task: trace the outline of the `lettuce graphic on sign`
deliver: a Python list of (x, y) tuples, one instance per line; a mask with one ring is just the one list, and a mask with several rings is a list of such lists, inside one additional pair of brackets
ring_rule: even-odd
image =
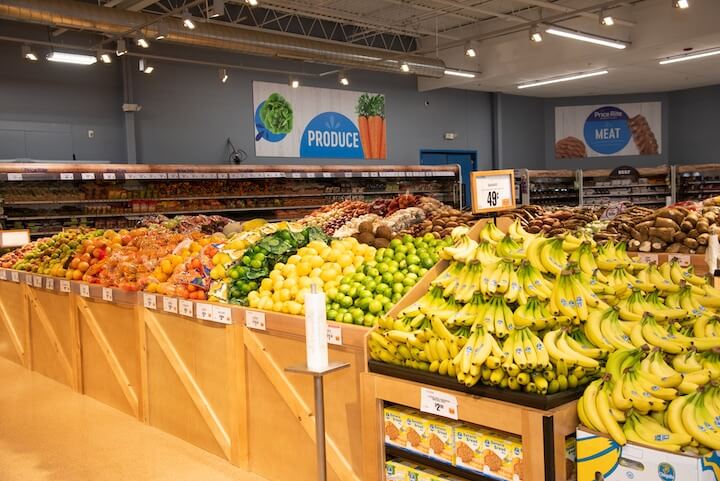
[(364, 158), (358, 127), (346, 116), (337, 112), (324, 112), (313, 118), (306, 127), (301, 140), (300, 151), (300, 157), (329, 158), (341, 158), (360, 159)]
[(293, 112), (292, 107), (288, 101), (281, 95), (277, 93), (273, 93), (263, 102), (258, 107), (255, 114), (255, 122), (258, 133), (256, 137), (256, 142), (263, 138), (274, 143), (281, 140), (292, 131), (293, 125)]
[(606, 106), (593, 111), (586, 120), (583, 133), (585, 142), (590, 148), (596, 152), (607, 155), (616, 153), (625, 148), (631, 138), (631, 134), (628, 123), (628, 115), (622, 110), (616, 107), (610, 106)]

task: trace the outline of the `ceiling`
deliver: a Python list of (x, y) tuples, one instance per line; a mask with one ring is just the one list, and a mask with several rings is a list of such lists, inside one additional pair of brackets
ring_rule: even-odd
[[(720, 83), (720, 56), (660, 67), (656, 59), (681, 53), (688, 48), (696, 50), (720, 46), (720, 29), (716, 26), (720, 15), (720, 0), (689, 0), (692, 6), (686, 10), (673, 9), (671, 0), (258, 0), (260, 5), (251, 7), (243, 0), (225, 0), (222, 16), (208, 19), (214, 0), (99, 0), (105, 7), (175, 17), (187, 6), (192, 16), (213, 23), (246, 29), (270, 31), (295, 38), (308, 37), (341, 45), (349, 43), (382, 52), (383, 59), (402, 61), (404, 55), (412, 54), (441, 59), (448, 68), (476, 72), (473, 79), (418, 77), (418, 89), (427, 90), (448, 87), (546, 97), (665, 91)], [(560, 26), (631, 43), (627, 49), (619, 50), (546, 35), (543, 42), (535, 44), (528, 40), (529, 29), (541, 22), (540, 26)], [(518, 91), (517, 84), (602, 68), (609, 71), (609, 75)], [(601, 26), (598, 17), (601, 10), (612, 15), (617, 23), (613, 26)], [(468, 41), (478, 51), (477, 57), (469, 58), (464, 54)], [(61, 36), (66, 29), (56, 29), (52, 36)], [(97, 5), (98, 0), (83, 0)]]

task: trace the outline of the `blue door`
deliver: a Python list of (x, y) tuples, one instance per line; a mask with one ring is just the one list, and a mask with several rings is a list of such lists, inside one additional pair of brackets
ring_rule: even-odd
[(477, 151), (455, 151), (421, 150), (420, 155), (420, 165), (441, 165), (456, 164), (460, 166), (461, 176), (460, 178), (463, 185), (463, 191), (462, 207), (470, 207), (471, 192), (470, 187), (470, 173), (476, 169)]

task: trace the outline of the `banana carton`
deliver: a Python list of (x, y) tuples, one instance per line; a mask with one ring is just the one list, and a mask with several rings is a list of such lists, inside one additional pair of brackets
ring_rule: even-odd
[(386, 406), (384, 409), (384, 432), (385, 442), (402, 448), (406, 448), (405, 419), (407, 409), (399, 406)]
[(509, 434), (492, 431), (487, 431), (483, 441), (483, 447), (480, 453), (483, 464), (483, 472), (502, 479), (517, 481), (522, 481), (522, 445), (521, 438)]
[(429, 432), (430, 416), (421, 413), (412, 409), (408, 409), (404, 415), (404, 428), (405, 444), (404, 448), (418, 453), (424, 455), (428, 455), (430, 447), (429, 444)]
[(461, 423), (454, 421), (450, 421), (439, 417), (433, 416), (429, 418), (428, 429), (428, 456), (447, 463), (454, 464), (455, 460), (455, 440), (454, 431)]
[(705, 456), (697, 456), (667, 452), (631, 443), (621, 446), (605, 435), (587, 429), (581, 426), (577, 430), (577, 481), (584, 481), (708, 481), (720, 481), (720, 451), (716, 451)]
[(385, 481), (408, 481), (408, 473), (411, 468), (408, 464), (403, 461), (399, 459), (394, 459), (386, 461), (385, 466), (386, 475), (385, 476)]
[(483, 473), (484, 466), (480, 454), (482, 450), (485, 432), (479, 428), (463, 424), (459, 424), (454, 430), (455, 466), (481, 473)]

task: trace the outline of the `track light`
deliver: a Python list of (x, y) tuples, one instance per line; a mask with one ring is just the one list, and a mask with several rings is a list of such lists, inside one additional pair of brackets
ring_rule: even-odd
[(472, 46), (470, 43), (467, 43), (465, 47), (465, 56), (473, 58), (477, 56), (477, 52)]
[(58, 52), (54, 51), (45, 56), (48, 61), (60, 63), (66, 63), (78, 65), (91, 65), (97, 62), (97, 58), (94, 56), (80, 54), (76, 54), (64, 52)]
[(32, 61), (37, 61), (38, 57), (33, 51), (29, 45), (23, 45), (21, 48), (22, 56), (26, 59)]
[(673, 7), (676, 8), (681, 9), (685, 9), (689, 8), (689, 0), (673, 0)]
[(347, 76), (344, 72), (340, 72), (338, 78), (339, 83), (344, 86), (348, 86), (350, 82)]
[(715, 49), (707, 50), (699, 52), (692, 53), (669, 57), (659, 61), (659, 64), (663, 65), (686, 61), (703, 58), (711, 56), (720, 55), (720, 47)]
[(251, 6), (254, 7), (258, 6), (258, 0), (245, 0), (246, 3)]
[(291, 87), (294, 89), (295, 89), (299, 88), (300, 84), (299, 80), (291, 77), (289, 82)]
[(107, 53), (98, 51), (96, 57), (98, 61), (103, 63), (108, 64), (112, 62), (111, 56)]
[(154, 70), (153, 66), (149, 64), (147, 60), (143, 58), (142, 57), (139, 61), (139, 70), (143, 73), (147, 74), (151, 74)]
[(124, 55), (128, 52), (127, 47), (126, 41), (123, 39), (119, 39), (116, 43), (116, 54), (118, 57)]
[(213, 0), (212, 5), (208, 12), (208, 18), (215, 18), (223, 16), (225, 13), (225, 0)]
[(544, 30), (549, 34), (553, 35), (585, 42), (608, 47), (618, 49), (625, 49), (629, 44), (626, 42), (601, 37), (563, 28), (555, 27), (551, 27)]
[(408, 63), (406, 62), (402, 62), (400, 68), (402, 72), (406, 73), (410, 72), (410, 67)]
[(220, 68), (218, 72), (218, 75), (220, 80), (223, 84), (226, 83), (229, 78), (229, 76), (226, 68)]
[(517, 89), (523, 89), (542, 86), (551, 84), (576, 80), (597, 76), (604, 75), (610, 73), (606, 70), (602, 70), (593, 72), (583, 73), (566, 76), (531, 82), (524, 84), (518, 85)]
[(532, 42), (538, 43), (543, 41), (543, 37), (541, 31), (537, 28), (539, 27), (534, 27), (530, 30), (529, 37)]
[(149, 48), (150, 44), (149, 43), (144, 37), (140, 37), (136, 40), (136, 44), (142, 48)]
[(475, 78), (475, 74), (471, 72), (469, 72), (458, 70), (453, 70), (447, 69), (443, 71), (445, 75), (460, 77), (467, 78)]
[(611, 26), (614, 25), (614, 19), (611, 15), (604, 13), (606, 12), (601, 11), (599, 17), (601, 25), (607, 26)]
[(184, 27), (189, 29), (191, 30), (195, 29), (195, 24), (192, 19), (189, 10), (185, 9), (182, 14), (183, 24)]
[(155, 40), (161, 40), (167, 37), (168, 32), (168, 28), (166, 24), (161, 22), (157, 24), (157, 32), (155, 36)]

